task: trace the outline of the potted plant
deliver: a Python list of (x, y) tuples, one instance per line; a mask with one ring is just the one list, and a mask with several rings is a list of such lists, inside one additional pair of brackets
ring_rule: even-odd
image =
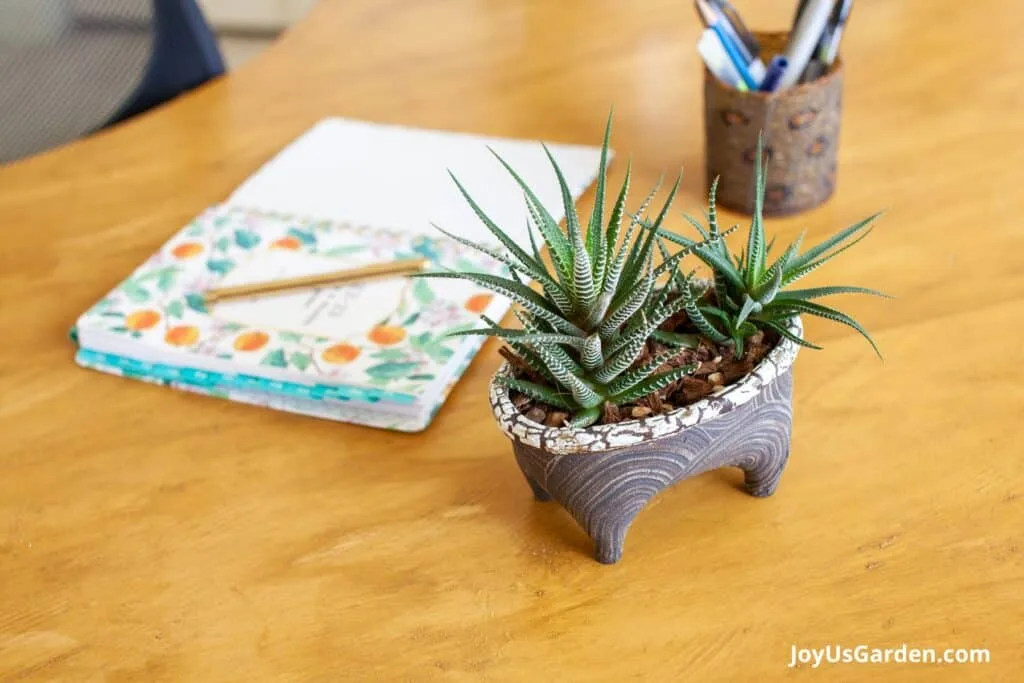
[[(688, 217), (700, 236), (696, 241), (665, 230), (663, 225), (680, 183), (678, 178), (656, 216), (646, 215), (658, 187), (651, 191), (634, 214), (626, 211), (630, 169), (607, 216), (604, 207), (610, 118), (602, 150), (593, 212), (584, 230), (559, 166), (548, 153), (562, 194), (567, 225), (563, 231), (530, 189), (504, 160), (498, 158), (523, 190), (531, 219), (551, 259), (547, 265), (532, 233), (529, 249), (516, 245), (459, 185), (466, 200), (504, 249), (495, 249), (444, 233), (505, 263), (510, 277), (464, 272), (431, 273), (425, 276), (465, 278), (512, 300), (521, 329), (504, 328), (485, 317), (486, 327), (461, 333), (497, 336), (508, 345), (501, 351), (506, 360), (490, 386), (490, 401), (497, 423), (512, 443), (517, 462), (538, 500), (557, 499), (595, 541), (598, 561), (614, 564), (621, 556), (625, 534), (633, 518), (654, 495), (678, 481), (715, 468), (734, 465), (744, 469), (746, 489), (754, 496), (772, 495), (788, 458), (791, 426), (792, 364), (800, 347), (820, 348), (803, 338), (800, 317), (803, 313), (847, 324), (873, 342), (859, 322), (815, 299), (839, 293), (881, 294), (861, 287), (835, 286), (795, 290), (792, 285), (867, 235), (877, 213), (801, 253), (799, 239), (772, 260), (762, 221), (765, 176), (759, 152), (756, 162), (756, 204), (743, 253), (731, 253), (719, 225), (715, 210), (715, 182), (710, 192), (706, 226)], [(679, 266), (689, 253), (711, 268), (710, 279), (699, 280)]]

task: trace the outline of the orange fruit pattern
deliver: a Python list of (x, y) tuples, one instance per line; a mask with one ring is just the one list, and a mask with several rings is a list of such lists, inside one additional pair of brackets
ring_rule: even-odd
[(269, 335), (261, 331), (251, 331), (242, 334), (235, 338), (233, 344), (233, 348), (238, 351), (249, 352), (259, 350), (267, 344), (269, 340)]
[(484, 312), (490, 304), (493, 299), (493, 294), (487, 293), (478, 293), (468, 298), (464, 305), (465, 309), (476, 314), (480, 314)]
[(274, 241), (270, 246), (271, 249), (276, 249), (297, 250), (301, 245), (301, 241), (292, 236), (287, 236)]
[(189, 346), (195, 344), (199, 337), (199, 331), (196, 327), (187, 325), (180, 325), (168, 329), (164, 338), (167, 344), (180, 347)]
[(172, 249), (172, 255), (179, 259), (186, 259), (191, 258), (203, 252), (204, 248), (202, 244), (195, 242), (185, 242), (178, 245)]
[(159, 312), (148, 309), (136, 311), (128, 315), (125, 320), (125, 327), (133, 331), (140, 331), (149, 329), (155, 326), (161, 320), (161, 316)]
[(346, 364), (351, 362), (359, 356), (362, 351), (357, 347), (347, 343), (339, 343), (325, 349), (321, 352), (321, 356), (324, 361), (331, 364)]
[(406, 332), (404, 328), (398, 326), (384, 325), (378, 325), (373, 328), (368, 335), (368, 339), (372, 342), (379, 345), (384, 346), (394, 345), (399, 343), (406, 338)]

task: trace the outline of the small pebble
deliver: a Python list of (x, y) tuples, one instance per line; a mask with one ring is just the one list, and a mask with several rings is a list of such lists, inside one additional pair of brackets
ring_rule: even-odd
[(644, 406), (634, 406), (631, 411), (631, 416), (635, 418), (641, 418), (649, 416), (652, 412), (651, 408)]
[(711, 374), (707, 376), (707, 381), (716, 386), (720, 386), (724, 384), (724, 375), (720, 372), (716, 372)]
[(525, 417), (534, 422), (543, 423), (546, 417), (546, 412), (542, 409), (536, 406), (527, 411)]

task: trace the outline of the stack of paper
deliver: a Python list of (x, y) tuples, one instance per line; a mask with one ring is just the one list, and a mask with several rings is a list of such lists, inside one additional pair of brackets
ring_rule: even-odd
[[(557, 183), (539, 144), (406, 129), (333, 119), (318, 124), (241, 186), (226, 203), (205, 211), (76, 322), (79, 365), (209, 395), (308, 415), (406, 431), (425, 428), (483, 341), (477, 337), (447, 337), (447, 333), (479, 324), (480, 313), (499, 319), (509, 307), (505, 300), (464, 281), (395, 278), (207, 304), (202, 293), (212, 288), (324, 272), (418, 256), (426, 257), (434, 268), (501, 272), (501, 265), (444, 237), (429, 227), (431, 221), (479, 242), (494, 241), (458, 193), (445, 169), (451, 169), (498, 224), (526, 241), (526, 210), (515, 184), (486, 149), (489, 144), (521, 173), (555, 217), (562, 215)], [(552, 150), (577, 197), (593, 179), (598, 163), (599, 149), (553, 145)]]

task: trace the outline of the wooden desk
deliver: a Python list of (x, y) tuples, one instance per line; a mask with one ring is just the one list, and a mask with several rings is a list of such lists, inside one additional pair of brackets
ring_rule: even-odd
[[(288, 141), (324, 115), (573, 142), (596, 142), (609, 104), (617, 105), (616, 148), (633, 153), (637, 187), (648, 186), (661, 169), (689, 168), (681, 208), (701, 206), (702, 148), (698, 27), (689, 3), (672, 0), (444, 0), (396, 3), (340, 0), (323, 4), (277, 45), (238, 73), (117, 129), (0, 171), (0, 681), (682, 680), (1009, 681), (1024, 670), (1024, 482), (1020, 433), (1024, 407), (1024, 144), (1024, 54), (1019, 44), (1024, 12), (1014, 0), (864, 0), (857, 5), (845, 45), (847, 74), (839, 191), (829, 204), (807, 215), (769, 224), (784, 239), (807, 227), (813, 239), (882, 207), (889, 210), (872, 238), (830, 267), (829, 280), (880, 287), (899, 296), (894, 302), (851, 299), (846, 304), (875, 334), (887, 357), (883, 365), (852, 332), (812, 321), (808, 331), (827, 351), (804, 352), (797, 365), (794, 452), (777, 496), (760, 501), (738, 491), (739, 472), (717, 472), (683, 484), (656, 500), (634, 524), (620, 565), (597, 565), (586, 537), (560, 509), (534, 503), (488, 410), (484, 387), (499, 361), (488, 345), (428, 432), (410, 436), (305, 419), (125, 381), (76, 368), (65, 332), (77, 316), (202, 208), (217, 201)], [(990, 648), (992, 664), (978, 666), (834, 666), (828, 672), (789, 671), (790, 646), (850, 645)], [(752, 26), (784, 27), (788, 5), (738, 2)]]

